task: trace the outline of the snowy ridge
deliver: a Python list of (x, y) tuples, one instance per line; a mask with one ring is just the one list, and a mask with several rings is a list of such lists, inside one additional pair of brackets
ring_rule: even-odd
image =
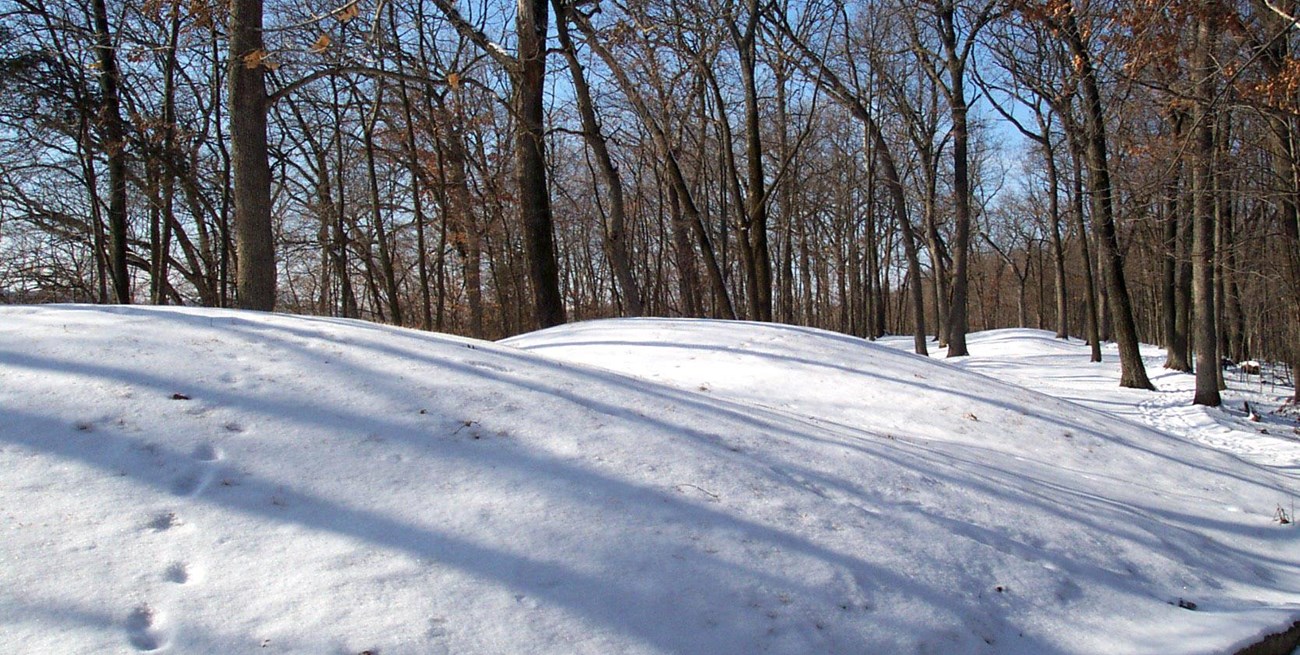
[(23, 645), (24, 652), (96, 652), (491, 653), (1223, 653), (1300, 618), (1297, 530), (1272, 522), (1274, 508), (1297, 490), (1294, 477), (1157, 430), (984, 376), (840, 335), (783, 326), (653, 319), (576, 324), (495, 344), (348, 321), (195, 309), (66, 307), (0, 308), (0, 643)]

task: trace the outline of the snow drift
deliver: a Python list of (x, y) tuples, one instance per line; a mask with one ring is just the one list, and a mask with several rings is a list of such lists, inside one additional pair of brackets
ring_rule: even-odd
[(1275, 508), (1295, 491), (1290, 476), (1098, 411), (849, 337), (785, 326), (653, 319), (576, 324), (496, 344), (347, 321), (196, 309), (63, 307), (0, 308), (0, 641), (28, 652), (97, 652), (492, 653), (1205, 653), (1229, 651), (1300, 617), (1296, 530), (1271, 521)]

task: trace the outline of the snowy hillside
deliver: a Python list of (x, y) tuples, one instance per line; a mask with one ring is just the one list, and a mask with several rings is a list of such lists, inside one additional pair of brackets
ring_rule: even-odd
[[(1062, 385), (1048, 395), (895, 349), (825, 332), (783, 326), (653, 319), (575, 324), (495, 344), (346, 321), (197, 309), (65, 307), (0, 307), (0, 643), (35, 653), (616, 653), (1225, 653), (1300, 620), (1300, 530), (1272, 519), (1300, 487), (1277, 457), (1247, 459), (1215, 446), (1209, 432), (1194, 438), (1066, 401)], [(1025, 371), (1013, 356), (1037, 342), (1028, 334), (1005, 336), (1005, 370)], [(1113, 395), (1116, 412), (1145, 402)]]

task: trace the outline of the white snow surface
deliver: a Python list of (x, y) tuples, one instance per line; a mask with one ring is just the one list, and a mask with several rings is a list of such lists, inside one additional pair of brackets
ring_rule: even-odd
[[(496, 344), (351, 321), (205, 309), (45, 306), (0, 308), (0, 642), (22, 653), (692, 653), (1227, 653), (1300, 619), (1300, 530), (1273, 520), (1300, 487), (1284, 423), (1263, 436), (1235, 413), (1183, 412), (1175, 394), (1111, 390), (1113, 364), (1089, 365), (1086, 348), (1027, 330), (976, 335), (960, 368), (894, 348), (804, 327), (641, 318), (573, 324)], [(1243, 446), (1257, 435), (1271, 439), (1266, 449)]]

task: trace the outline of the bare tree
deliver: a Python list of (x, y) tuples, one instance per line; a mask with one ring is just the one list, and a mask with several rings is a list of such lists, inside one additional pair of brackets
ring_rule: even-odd
[(1088, 32), (1081, 28), (1074, 5), (1068, 2), (1060, 12), (1028, 11), (1022, 6), (1021, 11), (1032, 18), (1046, 22), (1063, 40), (1071, 52), (1082, 96), (1083, 112), (1083, 130), (1082, 143), (1089, 169), (1088, 179), (1091, 193), (1092, 209), (1104, 261), (1107, 296), (1115, 326), (1115, 336), (1121, 360), (1121, 387), (1155, 389), (1147, 376), (1140, 354), (1137, 330), (1132, 311), (1114, 217), (1114, 199), (1109, 160), (1109, 149), (1106, 132), (1106, 118)]

